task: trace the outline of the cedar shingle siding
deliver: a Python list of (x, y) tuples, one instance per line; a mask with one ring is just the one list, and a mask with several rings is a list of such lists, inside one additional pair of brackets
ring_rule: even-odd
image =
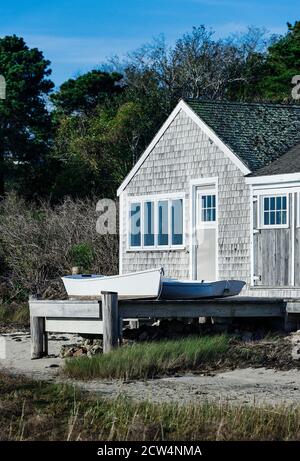
[[(218, 177), (218, 212), (219, 228), (218, 245), (219, 257), (218, 262), (220, 279), (234, 278), (243, 279), (249, 283), (250, 271), (250, 203), (249, 187), (245, 183), (245, 179), (242, 173), (238, 168), (208, 137), (185, 112), (180, 111), (129, 183), (123, 194), (126, 203), (126, 194), (131, 196), (178, 192), (185, 192), (185, 232), (189, 232), (190, 204), (190, 180), (211, 177)], [(126, 251), (127, 243), (127, 207), (124, 202), (123, 211), (124, 233), (123, 238), (122, 269), (123, 273), (147, 269), (162, 265), (165, 269), (166, 275), (182, 278), (189, 278), (189, 235), (186, 233), (186, 250), (154, 251)]]

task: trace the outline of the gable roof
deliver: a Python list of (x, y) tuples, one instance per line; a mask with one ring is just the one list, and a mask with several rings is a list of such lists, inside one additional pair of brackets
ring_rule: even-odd
[(300, 172), (300, 142), (283, 155), (276, 160), (270, 164), (264, 167), (253, 172), (250, 176), (264, 176), (284, 174), (296, 173)]
[[(261, 169), (270, 165), (292, 149), (295, 145), (300, 144), (300, 105), (289, 105), (265, 103), (249, 103), (210, 101), (189, 99), (185, 101), (181, 99), (168, 118), (122, 183), (117, 192), (118, 196), (123, 191), (139, 169), (178, 113), (183, 110), (238, 167), (244, 175), (259, 173)], [(300, 166), (292, 165), (296, 152), (287, 157), (290, 168), (296, 168), (296, 171), (300, 171)], [(264, 174), (277, 174), (269, 172)]]
[(200, 128), (232, 161), (242, 172), (245, 175), (251, 172), (242, 160), (238, 158), (234, 152), (224, 143), (211, 127), (210, 127), (194, 112), (184, 100), (180, 100), (170, 115), (162, 126), (146, 149), (128, 174), (123, 181), (117, 191), (118, 197), (126, 187), (137, 172), (153, 149), (180, 111), (184, 111)]
[(187, 100), (188, 104), (199, 117), (211, 127), (220, 138), (248, 167), (252, 172), (272, 163), (300, 142), (300, 105), (287, 105), (264, 103), (244, 103), (192, 100)]

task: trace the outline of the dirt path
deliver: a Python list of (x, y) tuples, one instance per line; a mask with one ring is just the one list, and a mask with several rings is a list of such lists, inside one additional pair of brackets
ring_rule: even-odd
[[(181, 403), (196, 402), (202, 402), (206, 400), (228, 402), (238, 404), (275, 404), (284, 403), (289, 404), (296, 403), (300, 404), (300, 370), (278, 371), (262, 368), (246, 368), (223, 372), (212, 375), (186, 375), (179, 377), (172, 377), (153, 380), (128, 382), (124, 383), (119, 381), (92, 381), (86, 382), (76, 381), (75, 384), (87, 390), (97, 392), (109, 398), (113, 398), (120, 394), (125, 395), (136, 400), (150, 400), (154, 402), (165, 402), (176, 401)], [(49, 343), (49, 352), (53, 356), (37, 360), (30, 360), (30, 341), (29, 334), (25, 332), (16, 333), (0, 336), (0, 369), (4, 369), (17, 374), (23, 374), (31, 378), (51, 381), (75, 383), (72, 381), (63, 379), (59, 372), (63, 364), (63, 360), (57, 356), (62, 344), (75, 343), (81, 340), (75, 336), (69, 335), (51, 335)]]

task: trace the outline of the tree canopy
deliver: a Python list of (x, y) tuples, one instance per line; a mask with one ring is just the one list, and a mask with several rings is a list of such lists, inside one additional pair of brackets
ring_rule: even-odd
[(287, 33), (279, 37), (270, 34), (264, 29), (250, 27), (245, 33), (232, 35), (224, 39), (216, 39), (212, 30), (203, 26), (195, 27), (176, 41), (174, 45), (169, 46), (162, 36), (139, 48), (123, 59), (115, 58), (110, 60), (98, 70), (93, 70), (66, 81), (54, 93), (50, 75), (50, 63), (37, 48), (30, 49), (21, 38), (13, 36), (0, 39), (0, 73), (5, 77), (7, 85), (7, 99), (0, 102), (0, 196), (4, 190), (4, 184), (28, 198), (45, 195), (58, 202), (66, 195), (85, 197), (94, 194), (104, 197), (114, 197), (119, 184), (143, 151), (180, 98), (222, 99), (236, 101), (270, 101), (296, 103), (291, 97), (292, 77), (300, 73), (300, 21), (293, 24), (288, 24)]
[(4, 194), (5, 186), (10, 184), (25, 195), (32, 189), (31, 185), (35, 181), (35, 190), (38, 194), (41, 183), (42, 168), (51, 144), (51, 115), (47, 109), (46, 98), (54, 86), (49, 77), (51, 71), (49, 67), (50, 62), (43, 57), (43, 53), (36, 48), (28, 48), (23, 39), (14, 35), (5, 37), (0, 39), (0, 74), (4, 76), (6, 83), (6, 99), (0, 101), (0, 196)]

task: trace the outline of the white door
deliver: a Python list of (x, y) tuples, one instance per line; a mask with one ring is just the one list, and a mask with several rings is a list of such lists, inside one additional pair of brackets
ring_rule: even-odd
[(216, 280), (217, 274), (217, 204), (216, 185), (206, 185), (197, 187), (195, 197), (196, 202), (194, 207), (196, 215), (195, 224), (196, 226), (194, 235), (195, 237), (194, 247), (195, 257), (194, 259), (195, 263), (194, 275), (197, 280), (201, 280), (212, 281)]

